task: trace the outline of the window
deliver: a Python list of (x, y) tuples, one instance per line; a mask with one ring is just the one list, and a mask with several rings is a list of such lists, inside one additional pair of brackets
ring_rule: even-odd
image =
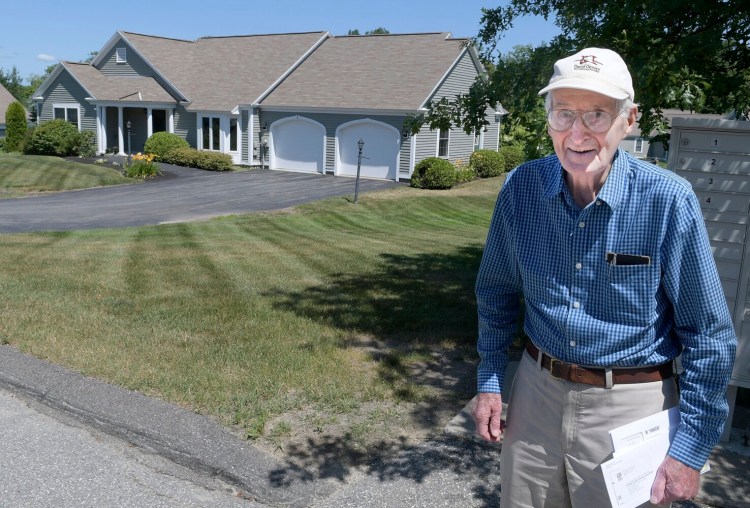
[(438, 132), (438, 146), (437, 157), (448, 157), (449, 141), (449, 130), (440, 129)]
[(54, 104), (53, 107), (53, 118), (65, 120), (73, 124), (79, 129), (79, 106), (76, 104), (67, 105), (65, 104)]
[(127, 62), (126, 53), (126, 47), (119, 47), (117, 48), (116, 49), (116, 63), (125, 63)]
[(235, 153), (238, 149), (238, 120), (235, 118), (230, 118), (230, 133), (229, 131), (230, 139), (230, 151)]
[(201, 123), (202, 129), (202, 144), (201, 148), (205, 150), (221, 151), (221, 140), (220, 117), (206, 117), (202, 117)]
[(643, 151), (643, 138), (637, 138), (635, 139), (634, 148), (634, 153), (642, 153)]
[(479, 132), (475, 132), (474, 139), (474, 146), (473, 150), (476, 151), (481, 149), (482, 148), (482, 144), (481, 133)]

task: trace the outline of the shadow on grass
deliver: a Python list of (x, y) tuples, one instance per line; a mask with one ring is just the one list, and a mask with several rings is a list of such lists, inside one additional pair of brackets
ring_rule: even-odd
[[(282, 488), (294, 482), (333, 478), (344, 483), (356, 467), (385, 482), (401, 479), (422, 483), (432, 474), (447, 470), (466, 475), (473, 484), (473, 498), (487, 506), (496, 506), (499, 487), (490, 482), (497, 482), (497, 451), (475, 443), (440, 435), (435, 423), (445, 418), (446, 410), (455, 413), (473, 396), (475, 389), (475, 346), (477, 323), (474, 284), (482, 253), (482, 246), (468, 246), (449, 254), (432, 254), (416, 256), (383, 254), (378, 268), (354, 274), (336, 273), (326, 283), (297, 291), (272, 295), (280, 308), (345, 331), (348, 337), (340, 346), (365, 348), (377, 363), (379, 377), (389, 385), (399, 400), (415, 401), (413, 390), (420, 385), (433, 386), (437, 395), (415, 405), (409, 416), (413, 425), (430, 430), (430, 444), (413, 445), (404, 441), (380, 442), (363, 449), (351, 436), (324, 436), (308, 441), (306, 446), (288, 446), (284, 451), (288, 458), (285, 466), (274, 471), (270, 481)], [(419, 360), (409, 355), (416, 352)]]
[(387, 341), (393, 346), (435, 345), (446, 342), (456, 345), (472, 344), (476, 336), (476, 307), (474, 299), (474, 283), (482, 252), (482, 246), (463, 247), (453, 254), (433, 254), (418, 256), (383, 254), (379, 269), (354, 274), (342, 273), (333, 274), (327, 283), (296, 292), (268, 295), (276, 300), (279, 307), (317, 321), (360, 335), (372, 336)]

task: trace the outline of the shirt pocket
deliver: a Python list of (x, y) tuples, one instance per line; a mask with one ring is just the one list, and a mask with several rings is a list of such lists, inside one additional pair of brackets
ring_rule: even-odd
[(607, 298), (605, 304), (609, 320), (613, 323), (634, 326), (649, 326), (653, 321), (656, 308), (656, 292), (658, 285), (658, 279), (655, 265), (651, 264), (645, 265), (617, 265), (611, 264), (608, 268)]

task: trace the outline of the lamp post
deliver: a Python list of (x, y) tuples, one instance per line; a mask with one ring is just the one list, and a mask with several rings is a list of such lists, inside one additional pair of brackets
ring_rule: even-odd
[(357, 143), (358, 147), (358, 154), (357, 173), (356, 177), (355, 190), (354, 203), (356, 204), (358, 201), (358, 196), (360, 177), (360, 173), (362, 154), (364, 144), (365, 144), (362, 138), (360, 138)]
[(132, 164), (131, 163), (131, 125), (132, 125), (130, 120), (128, 120), (126, 124), (127, 129), (128, 145), (127, 149), (128, 155), (128, 165)]

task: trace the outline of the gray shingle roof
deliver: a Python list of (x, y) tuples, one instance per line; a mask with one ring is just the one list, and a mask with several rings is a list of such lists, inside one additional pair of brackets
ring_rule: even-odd
[(191, 100), (188, 110), (218, 111), (229, 111), (240, 104), (251, 104), (327, 33), (319, 32), (224, 37), (209, 37), (188, 41), (121, 32), (122, 36), (171, 83)]
[(466, 40), (450, 38), (448, 33), (427, 33), (360, 36), (339, 36), (329, 38), (267, 97), (261, 101), (261, 106), (337, 109), (379, 109), (405, 111), (415, 111), (420, 107), (463, 51)]
[(8, 106), (12, 103), (16, 101), (15, 97), (6, 89), (0, 83), (0, 124), (5, 124), (5, 117)]
[(99, 101), (117, 101), (174, 102), (175, 100), (153, 77), (133, 77), (111, 76), (104, 75), (94, 67), (88, 64), (64, 62), (64, 67)]

